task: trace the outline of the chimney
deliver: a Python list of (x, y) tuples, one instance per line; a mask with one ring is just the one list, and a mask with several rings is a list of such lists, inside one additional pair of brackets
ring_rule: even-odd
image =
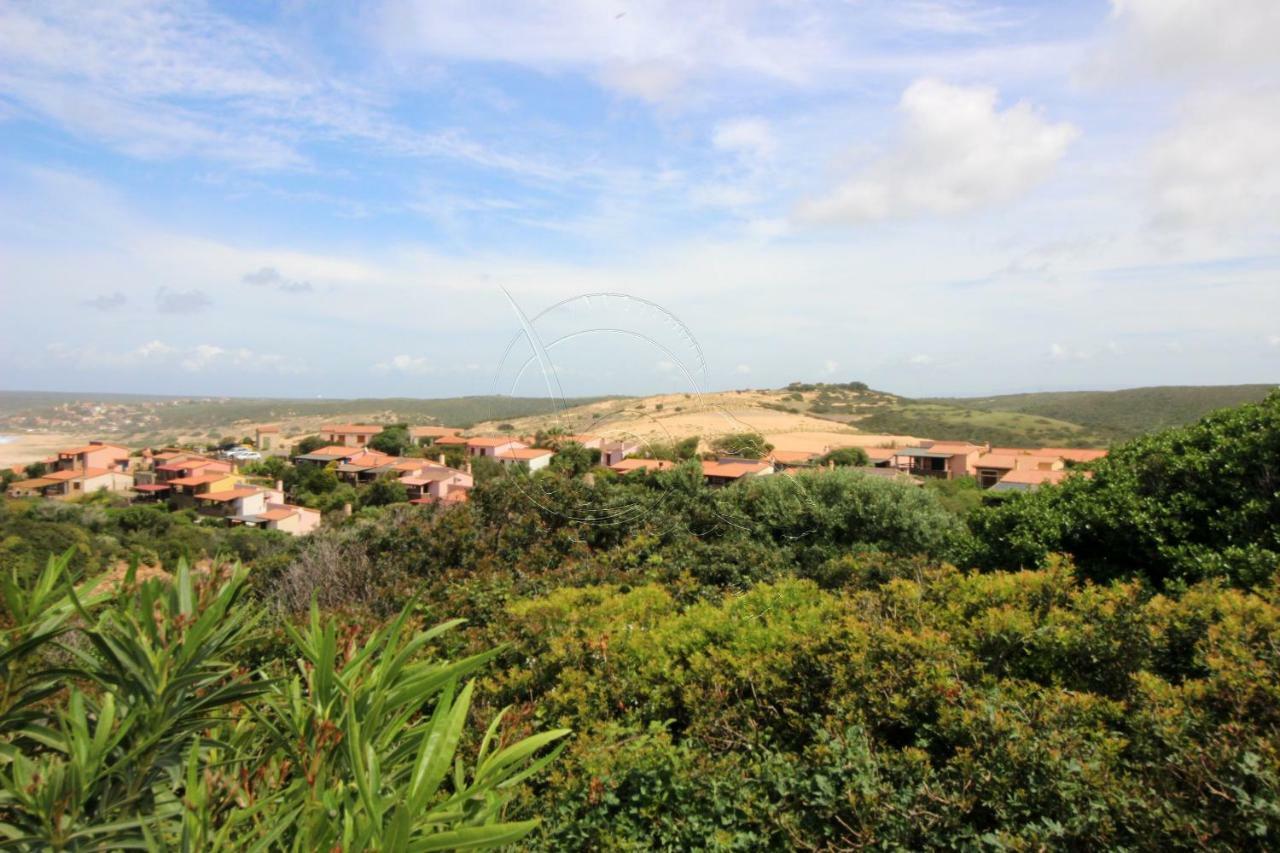
[(342, 510), (344, 517), (350, 517), (353, 511), (352, 504), (348, 502), (343, 504)]
[(472, 466), (470, 460), (465, 462), (463, 469), (465, 473), (470, 474), (472, 473)]
[(283, 480), (277, 479), (274, 483), (274, 489), (279, 492), (283, 493), (284, 487)]
[(446, 465), (446, 459), (445, 454), (442, 453), (437, 456), (437, 461), (439, 465), (444, 466)]

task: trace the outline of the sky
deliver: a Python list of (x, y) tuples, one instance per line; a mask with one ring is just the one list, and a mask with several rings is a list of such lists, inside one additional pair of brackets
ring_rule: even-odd
[(854, 380), (913, 396), (1280, 380), (1280, 3), (1270, 0), (708, 0), (702, 3), (622, 0), (374, 0), (364, 3), (43, 2), (0, 2), (0, 388), (297, 397), (408, 396), (546, 392), (632, 394)]

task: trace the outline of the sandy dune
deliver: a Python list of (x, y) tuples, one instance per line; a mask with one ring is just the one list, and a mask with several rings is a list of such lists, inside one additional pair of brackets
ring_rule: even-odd
[(27, 433), (8, 436), (13, 440), (0, 443), (0, 467), (7, 467), (17, 464), (28, 464), (45, 458), (62, 449), (86, 444), (93, 436), (63, 433)]

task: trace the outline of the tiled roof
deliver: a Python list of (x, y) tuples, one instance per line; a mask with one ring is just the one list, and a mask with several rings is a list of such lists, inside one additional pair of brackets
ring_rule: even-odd
[(190, 486), (197, 486), (217, 482), (227, 478), (230, 475), (222, 474), (216, 475), (200, 475), (169, 480), (169, 485)]
[(435, 445), (452, 446), (465, 446), (470, 443), (468, 439), (458, 435), (451, 435), (449, 436), (444, 436), (436, 440)]
[(338, 424), (322, 426), (320, 432), (325, 433), (352, 434), (360, 434), (371, 435), (379, 433), (383, 431), (383, 427), (379, 425)]
[(1103, 449), (1092, 449), (1052, 448), (1042, 448), (1037, 452), (1044, 455), (1057, 456), (1065, 460), (1076, 462), (1087, 462), (1106, 457), (1109, 451)]
[(84, 446), (60, 450), (58, 452), (59, 455), (76, 455), (84, 453), (95, 452), (106, 450), (112, 450), (119, 451), (119, 455), (113, 458), (127, 458), (129, 455), (129, 450), (121, 446), (109, 444), (90, 444)]
[(481, 447), (498, 447), (513, 443), (520, 444), (519, 440), (515, 438), (505, 437), (474, 437), (467, 440), (468, 446)]
[(667, 460), (631, 458), (621, 460), (610, 467), (610, 470), (620, 473), (627, 473), (637, 470), (667, 470), (675, 467), (675, 463)]
[(1024, 469), (1011, 471), (1003, 476), (999, 482), (1011, 484), (1039, 485), (1047, 483), (1057, 484), (1072, 473), (1064, 470), (1051, 470)]
[(419, 426), (409, 428), (409, 435), (414, 438), (431, 437), (443, 437), (457, 435), (461, 430), (458, 428), (430, 426)]
[(507, 458), (521, 460), (530, 460), (544, 457), (554, 455), (554, 452), (548, 449), (536, 448), (516, 448), (498, 454), (499, 458)]
[(223, 502), (251, 496), (259, 493), (258, 488), (244, 487), (218, 492), (212, 492), (197, 496), (197, 500), (206, 500)]
[(297, 510), (293, 508), (274, 508), (258, 514), (258, 518), (268, 521), (278, 521), (286, 519), (297, 514)]
[(753, 474), (758, 474), (767, 470), (771, 467), (767, 462), (725, 462), (703, 461), (702, 466), (704, 476), (709, 476), (727, 478), (738, 478)]
[(88, 468), (84, 469), (75, 469), (51, 472), (46, 474), (45, 478), (56, 481), (65, 481), (78, 479), (95, 477), (110, 473), (108, 469), (102, 468)]

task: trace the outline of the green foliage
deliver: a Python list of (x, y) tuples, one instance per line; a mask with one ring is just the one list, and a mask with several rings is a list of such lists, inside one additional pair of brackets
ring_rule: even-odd
[(390, 504), (406, 502), (408, 498), (407, 487), (400, 483), (394, 475), (389, 474), (380, 477), (360, 491), (360, 502), (362, 506), (369, 507), (385, 506)]
[(395, 456), (403, 455), (410, 448), (414, 446), (414, 442), (410, 436), (407, 424), (397, 424), (384, 427), (382, 431), (373, 436), (368, 443), (369, 448)]
[(1191, 426), (1169, 430), (1129, 442), (1094, 464), (1094, 478), (1070, 477), (1059, 487), (1041, 489), (980, 511), (973, 518), (975, 562), (988, 567), (1042, 565), (1055, 550), (1073, 554), (1085, 575), (1094, 578), (1128, 577), (1137, 573), (1160, 585), (1221, 576), (1240, 586), (1264, 582), (1280, 564), (1280, 406), (1280, 390), (1262, 402), (1216, 413)]
[(37, 461), (28, 465), (24, 469), (27, 477), (33, 479), (44, 476), (48, 471), (48, 467), (46, 463)]
[(321, 435), (310, 435), (302, 438), (297, 442), (293, 446), (291, 455), (296, 456), (308, 454), (319, 448), (326, 446), (328, 443)]
[(67, 560), (51, 560), (38, 578), (26, 585), (10, 574), (0, 585), (9, 619), (0, 656), (0, 835), (15, 849), (110, 849), (135, 847), (199, 849), (447, 849), (492, 847), (517, 841), (536, 827), (536, 820), (504, 821), (505, 804), (520, 782), (546, 768), (564, 746), (546, 751), (568, 731), (549, 731), (509, 743), (499, 712), (486, 730), (469, 769), (461, 754), (475, 683), (464, 682), (497, 654), (494, 649), (449, 662), (426, 656), (426, 648), (458, 623), (415, 632), (408, 610), (361, 642), (313, 609), (306, 627), (283, 626), (302, 673), (269, 679), (236, 663), (260, 634), (260, 609), (245, 604), (243, 573), (197, 581), (182, 562), (172, 584), (126, 580), (117, 591), (73, 592), (66, 582)]
[(268, 478), (274, 480), (285, 479), (292, 467), (285, 458), (277, 456), (267, 456), (263, 460), (245, 465), (244, 472), (249, 475)]
[(558, 443), (558, 449), (550, 464), (551, 469), (569, 476), (581, 476), (593, 468), (599, 460), (601, 452), (586, 447), (576, 442), (567, 441)]
[(759, 433), (741, 432), (721, 435), (713, 439), (710, 443), (711, 450), (718, 455), (738, 457), (752, 459), (759, 459), (765, 456), (773, 447)]
[(830, 451), (819, 459), (819, 464), (831, 464), (838, 467), (859, 466), (867, 466), (870, 462), (869, 456), (862, 447), (846, 447)]

